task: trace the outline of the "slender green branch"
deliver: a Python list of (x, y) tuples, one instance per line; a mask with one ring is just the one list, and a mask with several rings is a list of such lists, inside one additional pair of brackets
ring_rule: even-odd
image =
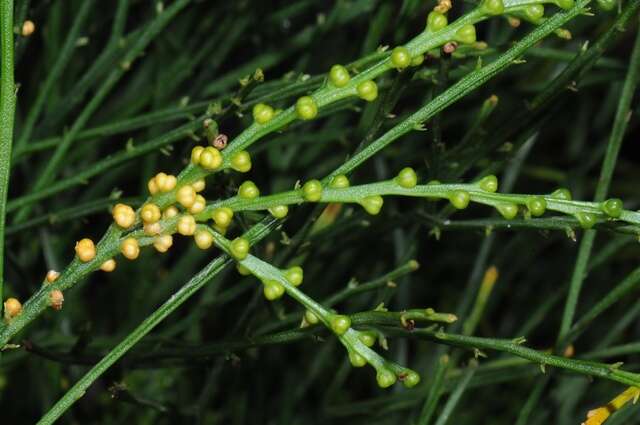
[[(399, 137), (417, 128), (421, 128), (422, 123), (476, 88), (510, 65), (529, 48), (573, 18), (584, 12), (589, 0), (580, 0), (575, 6), (550, 18), (492, 63), (468, 75), (418, 111), (387, 132), (338, 168), (329, 178), (341, 174), (346, 174)], [(191, 164), (179, 175), (179, 183), (188, 184), (209, 174), (229, 168), (235, 155), (244, 150), (264, 136), (278, 130), (292, 122), (298, 117), (295, 105), (271, 116), (263, 123), (256, 122), (236, 137), (224, 151), (221, 164), (210, 170)], [(451, 40), (456, 40), (461, 29), (492, 16), (481, 6), (448, 25), (423, 32), (404, 46), (412, 57), (421, 55)], [(348, 80), (346, 84), (339, 87), (329, 83), (308, 96), (318, 110), (344, 98), (359, 96), (359, 87), (395, 67), (389, 56)], [(520, 10), (528, 5), (542, 3), (537, 0), (506, 0), (503, 13)], [(174, 191), (157, 196), (154, 200), (160, 205), (166, 205), (175, 195)], [(375, 99), (374, 94), (369, 100)]]
[(31, 137), (33, 130), (45, 104), (47, 98), (62, 74), (77, 47), (77, 43), (79, 35), (90, 12), (94, 4), (94, 0), (88, 0), (82, 2), (75, 15), (75, 18), (66, 38), (65, 42), (57, 57), (56, 61), (51, 69), (50, 69), (44, 82), (38, 89), (38, 94), (35, 101), (31, 105), (25, 122), (21, 128), (20, 135), (16, 142), (15, 149), (16, 153), (21, 151)]
[[(170, 122), (182, 119), (192, 119), (194, 113), (202, 114), (212, 102), (205, 101), (186, 106), (181, 106), (152, 112), (124, 120), (95, 127), (79, 132), (75, 141), (81, 141), (96, 138), (106, 137), (131, 131), (163, 123)], [(28, 144), (21, 149), (17, 147), (13, 155), (13, 161), (29, 154), (56, 147), (62, 141), (63, 137), (58, 136), (34, 141)]]
[[(420, 378), (415, 372), (394, 363), (383, 358), (370, 348), (374, 341), (364, 333), (353, 328), (359, 318), (354, 319), (330, 311), (297, 288), (302, 282), (302, 269), (291, 269), (283, 271), (249, 254), (245, 249), (240, 247), (242, 239), (237, 239), (232, 242), (203, 224), (199, 226), (200, 231), (207, 232), (212, 236), (216, 244), (229, 255), (235, 257), (241, 267), (255, 276), (263, 282), (265, 297), (270, 300), (277, 299), (285, 293), (308, 309), (304, 319), (310, 323), (320, 322), (335, 334), (348, 351), (350, 362), (356, 367), (361, 367), (369, 364), (376, 369), (378, 385), (384, 388), (394, 384), (398, 378), (407, 387), (413, 387), (419, 382)], [(381, 322), (385, 324), (404, 323), (415, 320), (424, 321), (441, 321), (450, 322), (456, 319), (449, 315), (436, 313), (432, 310), (413, 310), (401, 313), (365, 313), (360, 322)]]
[[(461, 230), (476, 229), (488, 231), (499, 230), (535, 230), (539, 231), (554, 230), (564, 231), (573, 238), (574, 234), (574, 230), (582, 228), (581, 224), (576, 218), (564, 216), (555, 216), (539, 218), (516, 218), (512, 219), (496, 218), (487, 218), (458, 220), (444, 219), (436, 216), (420, 212), (419, 216), (432, 225), (441, 231), (453, 230)], [(635, 236), (640, 235), (640, 226), (632, 225), (623, 225), (623, 223), (612, 221), (600, 221), (595, 224), (594, 228), (600, 231), (605, 231)]]
[[(356, 295), (395, 285), (396, 280), (409, 273), (416, 271), (418, 267), (418, 263), (414, 260), (411, 260), (384, 275), (367, 282), (360, 284), (353, 280), (349, 281), (344, 289), (341, 290), (321, 301), (321, 305), (325, 306), (329, 308)], [(257, 334), (261, 334), (293, 324), (300, 320), (300, 313), (291, 313), (284, 317), (281, 321), (274, 323), (268, 323), (264, 326), (258, 329)], [(405, 281), (401, 279), (399, 282)], [(228, 291), (236, 290), (236, 288)]]
[(53, 224), (58, 225), (79, 218), (94, 214), (103, 213), (116, 201), (126, 203), (130, 205), (138, 206), (142, 204), (144, 200), (143, 198), (127, 198), (107, 197), (86, 202), (78, 205), (52, 212), (39, 216), (33, 218), (21, 223), (7, 226), (6, 231), (7, 236), (18, 234), (23, 231), (44, 224)]
[[(144, 321), (106, 356), (88, 372), (42, 417), (38, 424), (43, 425), (53, 423), (74, 403), (83, 396), (90, 385), (157, 325), (207, 283), (225, 267), (231, 263), (231, 258), (220, 256), (213, 260), (191, 279), (151, 315), (147, 317)], [(251, 243), (256, 243), (268, 234), (277, 224), (275, 220), (271, 221), (263, 225), (255, 226), (244, 236)]]
[(471, 350), (484, 349), (505, 352), (541, 365), (556, 367), (589, 376), (598, 377), (622, 383), (626, 385), (640, 386), (640, 374), (624, 371), (616, 364), (612, 365), (582, 360), (565, 358), (522, 346), (524, 340), (518, 338), (511, 340), (485, 338), (446, 333), (442, 330), (424, 329), (416, 329), (412, 331), (407, 331), (395, 328), (383, 328), (392, 335), (417, 338), (460, 347)]
[(471, 360), (470, 364), (465, 371), (461, 379), (454, 390), (451, 394), (438, 418), (435, 425), (446, 425), (450, 416), (453, 412), (470, 382), (477, 369), (477, 363), (475, 360)]
[[(69, 148), (77, 135), (93, 115), (113, 88), (123, 76), (133, 63), (149, 44), (169, 23), (181, 10), (189, 4), (190, 0), (178, 0), (157, 16), (151, 25), (143, 32), (123, 58), (119, 66), (112, 70), (109, 75), (76, 119), (70, 129), (64, 136), (62, 141), (57, 146), (51, 158), (47, 161), (45, 166), (39, 174), (32, 189), (34, 191), (40, 190), (49, 185), (54, 178), (58, 168), (64, 159)], [(27, 204), (15, 217), (16, 222), (23, 221), (31, 210)]]
[(428, 425), (434, 413), (441, 395), (442, 396), (445, 377), (449, 364), (449, 358), (447, 355), (443, 355), (438, 359), (435, 373), (429, 389), (428, 395), (425, 401), (417, 423), (419, 425)]
[(435, 115), (480, 86), (511, 65), (530, 48), (570, 20), (586, 11), (589, 0), (580, 0), (571, 9), (556, 14), (535, 29), (497, 59), (489, 64), (467, 75), (419, 110), (414, 113), (400, 124), (394, 127), (362, 151), (348, 160), (337, 169), (332, 176), (346, 173), (377, 153), (385, 147), (406, 133), (418, 129), (422, 129), (423, 123)]
[[(4, 259), (5, 225), (11, 154), (13, 139), (14, 119), (16, 99), (16, 90), (14, 82), (14, 52), (13, 29), (13, 0), (0, 0), (0, 121), (0, 303), (3, 299), (4, 275)], [(0, 305), (0, 314), (2, 307)]]
[[(600, 222), (609, 222), (613, 220), (632, 224), (640, 225), (640, 212), (621, 209), (621, 202), (617, 200), (598, 202), (574, 201), (566, 189), (560, 189), (548, 195), (522, 194), (509, 194), (497, 193), (497, 179), (493, 176), (488, 176), (472, 184), (449, 184), (431, 183), (408, 187), (400, 181), (404, 173), (415, 173), (406, 167), (396, 178), (382, 182), (346, 187), (335, 187), (334, 182), (328, 187), (322, 187), (319, 199), (312, 198), (312, 202), (341, 203), (359, 203), (369, 214), (378, 214), (383, 203), (382, 196), (390, 195), (449, 200), (458, 209), (465, 209), (470, 201), (494, 207), (508, 220), (516, 217), (520, 209), (528, 216), (540, 216), (546, 211), (555, 211), (575, 217), (584, 228), (589, 228)], [(295, 205), (310, 201), (304, 187), (298, 189), (277, 194), (252, 198), (237, 196), (210, 204), (200, 213), (195, 216), (198, 221), (206, 221), (218, 207), (227, 207), (235, 211), (268, 210), (283, 205)]]
[[(596, 202), (602, 201), (606, 198), (626, 129), (629, 121), (628, 117), (633, 97), (638, 81), (638, 75), (640, 71), (640, 31), (636, 37), (630, 60), (627, 74), (623, 86), (607, 148), (594, 198)], [(569, 288), (569, 292), (566, 301), (558, 337), (558, 345), (562, 345), (570, 330), (572, 325), (579, 297), (585, 277), (585, 272), (596, 235), (596, 231), (587, 231), (581, 241)]]
[(640, 282), (640, 268), (636, 268), (611, 290), (597, 303), (575, 323), (565, 337), (565, 343), (569, 344), (577, 339), (579, 335), (583, 332), (590, 323), (606, 310), (610, 308), (614, 304), (628, 295), (633, 291), (637, 289)]

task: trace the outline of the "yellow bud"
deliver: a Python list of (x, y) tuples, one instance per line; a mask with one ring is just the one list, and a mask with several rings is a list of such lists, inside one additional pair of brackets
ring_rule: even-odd
[(155, 177), (155, 183), (158, 191), (163, 192), (168, 192), (174, 189), (177, 183), (176, 177), (172, 175), (168, 175), (160, 171)]
[(100, 268), (101, 270), (107, 272), (111, 272), (115, 270), (116, 266), (116, 262), (114, 259), (110, 259), (106, 261), (100, 266)]
[(64, 298), (62, 291), (61, 291), (57, 289), (53, 289), (49, 294), (49, 303), (50, 305), (53, 309), (58, 311), (62, 309)]
[(171, 235), (162, 235), (155, 238), (153, 245), (155, 249), (159, 252), (163, 253), (167, 252), (170, 247), (171, 247), (173, 243), (173, 239)]
[(22, 304), (15, 298), (8, 298), (4, 303), (4, 316), (7, 321), (19, 315), (22, 311)]
[(191, 185), (194, 189), (196, 192), (200, 192), (205, 189), (206, 185), (205, 180), (203, 179), (199, 179), (191, 184)]
[(187, 214), (180, 217), (178, 221), (177, 226), (178, 233), (186, 236), (190, 236), (194, 234), (196, 227), (196, 223), (194, 217)]
[(200, 146), (196, 146), (192, 149), (191, 156), (191, 162), (196, 165), (198, 165), (200, 161), (200, 157), (203, 151), (204, 151), (204, 147)]
[(96, 248), (92, 240), (87, 238), (84, 238), (76, 243), (75, 248), (76, 254), (81, 262), (88, 262), (94, 259), (96, 255)]
[(195, 233), (194, 238), (196, 245), (201, 249), (205, 250), (211, 247), (213, 243), (213, 237), (209, 231), (205, 230), (200, 230)]
[(192, 206), (188, 209), (191, 214), (197, 214), (201, 212), (205, 209), (206, 205), (206, 200), (203, 196), (198, 194), (197, 196), (196, 194), (196, 199)]
[(155, 195), (158, 191), (157, 183), (156, 182), (155, 178), (151, 178), (148, 182), (148, 189), (151, 195)]
[(120, 246), (121, 252), (123, 256), (130, 260), (134, 260), (139, 256), (140, 250), (138, 242), (135, 238), (129, 237), (122, 241)]
[(31, 35), (35, 30), (35, 26), (34, 22), (30, 20), (26, 20), (23, 24), (21, 30), (21, 34), (23, 37), (27, 37)]
[(231, 223), (233, 216), (233, 210), (227, 207), (220, 207), (215, 209), (212, 213), (212, 218), (216, 224), (220, 227), (224, 228), (228, 227)]
[(153, 236), (159, 234), (162, 230), (161, 226), (159, 222), (154, 222), (156, 223), (145, 223), (143, 227), (143, 230), (145, 234), (149, 236)]
[(166, 208), (164, 212), (163, 213), (163, 218), (166, 219), (174, 217), (178, 215), (179, 214), (179, 210), (174, 206), (169, 206), (171, 207)]
[(135, 222), (135, 211), (129, 206), (121, 203), (117, 203), (114, 207), (112, 211), (112, 215), (116, 224), (123, 229), (127, 229), (132, 226)]
[(190, 208), (194, 204), (196, 200), (196, 192), (191, 185), (185, 185), (178, 190), (176, 194), (176, 199), (180, 204), (186, 208)]
[(48, 283), (52, 283), (57, 280), (60, 274), (60, 273), (54, 270), (49, 270), (46, 275), (46, 280)]
[(162, 189), (166, 182), (167, 178), (167, 174), (163, 172), (159, 172), (154, 178), (156, 186), (159, 191), (162, 191)]
[(152, 203), (148, 203), (143, 206), (140, 212), (140, 216), (145, 223), (155, 223), (159, 221), (161, 217), (161, 212), (158, 206)]
[(204, 168), (208, 170), (214, 170), (220, 167), (222, 163), (222, 156), (218, 150), (210, 146), (204, 148), (204, 149), (200, 155), (199, 160), (199, 164)]

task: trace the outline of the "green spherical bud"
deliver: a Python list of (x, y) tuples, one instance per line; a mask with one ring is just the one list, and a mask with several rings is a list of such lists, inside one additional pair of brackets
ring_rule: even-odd
[(366, 366), (367, 362), (365, 358), (359, 354), (353, 351), (349, 351), (349, 359), (352, 366), (357, 367), (361, 367)]
[(241, 264), (240, 263), (236, 263), (236, 268), (239, 274), (245, 276), (251, 275), (252, 273), (251, 271)]
[(610, 217), (615, 218), (619, 218), (622, 212), (623, 208), (623, 204), (622, 200), (615, 198), (611, 198), (613, 199), (609, 199), (602, 203), (601, 210)]
[(227, 228), (231, 223), (234, 215), (233, 210), (227, 207), (217, 207), (212, 212), (211, 217), (214, 221), (216, 225), (222, 228)]
[(261, 103), (257, 103), (253, 108), (253, 116), (255, 121), (259, 124), (265, 124), (271, 120), (275, 114), (274, 110), (271, 106)]
[(331, 67), (329, 75), (330, 82), (335, 86), (340, 88), (346, 86), (350, 80), (350, 76), (348, 70), (344, 66), (335, 64)]
[(303, 120), (310, 120), (316, 117), (318, 112), (317, 106), (313, 98), (309, 96), (303, 96), (298, 99), (295, 106), (295, 110), (298, 117)]
[(360, 341), (365, 345), (368, 347), (372, 347), (375, 343), (377, 339), (377, 337), (375, 333), (371, 331), (363, 331), (365, 332), (360, 332), (359, 337)]
[(613, 10), (616, 6), (618, 1), (614, 0), (597, 0), (597, 3), (600, 8), (605, 11), (609, 11)]
[(241, 184), (238, 190), (238, 197), (245, 199), (253, 199), (259, 196), (260, 194), (259, 190), (255, 184), (252, 181), (248, 180)]
[(281, 297), (285, 293), (285, 289), (283, 285), (279, 282), (275, 280), (264, 281), (263, 289), (263, 293), (266, 299), (270, 301), (273, 301)]
[(242, 260), (246, 258), (249, 252), (250, 245), (248, 240), (241, 237), (238, 237), (231, 242), (229, 250), (233, 258), (237, 260)]
[(590, 213), (579, 212), (574, 215), (580, 224), (581, 227), (585, 229), (590, 229), (595, 225), (597, 220), (595, 215)]
[(575, 2), (574, 0), (555, 0), (555, 4), (559, 7), (566, 10), (571, 8), (574, 6)]
[(518, 213), (518, 207), (516, 204), (510, 203), (503, 203), (505, 204), (500, 204), (496, 206), (496, 208), (499, 212), (505, 219), (510, 220), (516, 217)]
[(530, 20), (535, 23), (539, 22), (540, 20), (544, 15), (544, 6), (541, 4), (532, 4), (530, 5), (529, 5), (524, 9), (526, 17)]
[(412, 388), (416, 386), (420, 381), (420, 375), (414, 371), (409, 371), (401, 378), (403, 385), (407, 388)]
[(568, 189), (564, 188), (559, 188), (549, 195), (553, 198), (560, 200), (565, 200), (570, 201), (572, 198), (571, 192)]
[(376, 83), (370, 80), (368, 80), (361, 83), (357, 86), (357, 93), (359, 97), (369, 102), (374, 101), (377, 97), (378, 93), (378, 89)]
[(322, 196), (323, 188), (321, 182), (317, 180), (310, 180), (303, 185), (302, 190), (302, 194), (305, 200), (312, 202), (316, 202), (320, 200)]
[(391, 371), (387, 369), (384, 369), (377, 372), (376, 379), (379, 387), (384, 388), (390, 387), (392, 385), (396, 382), (396, 375)]
[(412, 58), (409, 52), (406, 48), (402, 46), (398, 46), (393, 49), (391, 55), (391, 62), (393, 67), (397, 69), (402, 69), (406, 68), (410, 66), (412, 61)]
[(319, 323), (319, 319), (318, 318), (312, 311), (308, 310), (306, 310), (304, 314), (304, 320), (311, 325), (313, 325)]
[(417, 177), (416, 172), (412, 168), (408, 167), (404, 167), (398, 174), (395, 179), (397, 184), (404, 188), (410, 189), (415, 187), (417, 183)]
[(426, 30), (430, 32), (436, 32), (444, 28), (448, 25), (447, 17), (442, 13), (435, 11), (433, 11), (428, 14), (427, 21)]
[(470, 199), (470, 195), (467, 191), (461, 190), (455, 190), (449, 195), (449, 199), (451, 203), (455, 208), (460, 210), (465, 208), (469, 205)]
[(348, 188), (350, 185), (349, 179), (344, 175), (338, 175), (334, 177), (333, 177), (329, 185), (332, 188), (340, 189), (343, 188)]
[(279, 205), (269, 208), (268, 210), (271, 215), (276, 218), (281, 219), (287, 216), (288, 212), (288, 206), (284, 205)]
[(465, 44), (471, 44), (476, 42), (476, 33), (474, 25), (468, 24), (463, 26), (456, 31), (454, 39), (459, 42)]
[(484, 0), (482, 3), (482, 7), (484, 11), (491, 15), (498, 15), (503, 13), (505, 8), (502, 0)]
[(245, 173), (249, 171), (252, 167), (251, 158), (248, 152), (243, 150), (235, 154), (231, 159), (231, 168), (239, 172)]
[(543, 197), (535, 196), (527, 199), (527, 207), (529, 211), (532, 216), (537, 217), (541, 216), (545, 213), (547, 204), (545, 199)]
[(422, 64), (424, 61), (424, 55), (420, 54), (418, 54), (412, 58), (411, 65), (412, 66), (416, 67), (422, 65)]
[(288, 269), (284, 272), (284, 274), (286, 278), (291, 284), (295, 286), (299, 286), (303, 281), (303, 270), (300, 266), (295, 266)]
[(496, 176), (494, 175), (489, 175), (484, 177), (477, 183), (479, 187), (483, 190), (487, 192), (493, 193), (497, 191), (498, 187), (498, 180)]
[(351, 325), (351, 321), (349, 317), (345, 315), (335, 315), (331, 317), (330, 322), (331, 329), (338, 335), (343, 335), (349, 329)]
[(364, 198), (359, 202), (365, 210), (368, 213), (372, 215), (377, 215), (380, 211), (383, 205), (383, 198), (379, 195), (372, 195)]

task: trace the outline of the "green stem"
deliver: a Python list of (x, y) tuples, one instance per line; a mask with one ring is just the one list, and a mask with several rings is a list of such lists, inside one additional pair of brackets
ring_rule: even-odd
[[(157, 16), (152, 24), (148, 27), (125, 55), (122, 61), (108, 76), (82, 111), (62, 140), (57, 146), (51, 158), (47, 161), (45, 166), (36, 179), (32, 191), (40, 190), (49, 185), (54, 178), (58, 168), (63, 161), (68, 150), (77, 135), (97, 110), (112, 89), (129, 69), (133, 63), (149, 44), (191, 0), (178, 0)], [(15, 215), (15, 222), (23, 221), (28, 215), (31, 208), (27, 205)]]
[(447, 333), (441, 330), (423, 329), (416, 329), (411, 332), (394, 328), (383, 328), (390, 333), (401, 336), (428, 340), (449, 345), (456, 346), (472, 350), (483, 349), (505, 352), (541, 365), (561, 368), (581, 374), (612, 380), (627, 385), (640, 386), (640, 374), (624, 371), (614, 365), (610, 365), (588, 361), (568, 358), (550, 354), (523, 346), (520, 339), (511, 340), (486, 338)]
[[(596, 202), (604, 200), (607, 195), (619, 153), (629, 121), (628, 117), (640, 70), (640, 32), (638, 32), (630, 59), (627, 75), (624, 82), (613, 125), (594, 198)], [(581, 241), (576, 262), (572, 275), (557, 342), (560, 350), (571, 328), (573, 321), (579, 297), (586, 273), (585, 273), (595, 238), (596, 234), (595, 229), (586, 232)]]
[[(194, 113), (202, 114), (210, 103), (209, 101), (203, 101), (187, 106), (183, 106), (156, 111), (141, 115), (137, 117), (119, 121), (91, 128), (78, 133), (75, 142), (96, 138), (101, 138), (131, 131), (163, 123), (192, 118)], [(32, 142), (20, 149), (17, 146), (13, 154), (13, 159), (15, 160), (27, 154), (30, 154), (56, 147), (62, 141), (63, 137), (51, 137), (41, 140), (37, 140)]]
[(467, 368), (462, 378), (454, 390), (449, 397), (435, 425), (445, 425), (458, 404), (477, 368), (477, 362), (473, 359)]
[[(470, 201), (496, 208), (500, 208), (507, 204), (519, 205), (525, 209), (531, 200), (542, 199), (546, 202), (546, 211), (553, 211), (575, 216), (582, 214), (591, 214), (597, 222), (608, 222), (612, 220), (603, 210), (603, 203), (560, 199), (557, 195), (551, 194), (546, 195), (493, 193), (480, 189), (479, 182), (468, 184), (433, 184), (417, 185), (412, 188), (404, 188), (393, 179), (385, 181), (343, 188), (324, 187), (319, 202), (328, 203), (364, 203), (369, 197), (390, 195), (425, 198), (426, 199), (449, 199), (457, 193), (464, 192), (468, 194)], [(235, 211), (246, 211), (265, 210), (281, 205), (296, 205), (306, 202), (302, 188), (277, 194), (248, 199), (237, 196), (224, 200), (215, 202), (207, 206), (204, 211), (196, 215), (196, 220), (205, 221), (209, 219), (213, 210), (219, 207), (228, 207)], [(616, 220), (632, 224), (640, 225), (640, 212), (629, 210), (623, 210)]]
[[(4, 246), (6, 213), (11, 153), (13, 138), (14, 120), (16, 101), (16, 90), (14, 82), (14, 52), (13, 29), (13, 0), (0, 0), (0, 123), (0, 303), (3, 303), (4, 271)], [(0, 305), (0, 314), (4, 308)]]
[[(219, 256), (212, 261), (190, 280), (152, 314), (146, 318), (143, 322), (74, 385), (39, 421), (39, 425), (51, 424), (55, 421), (78, 400), (84, 395), (88, 387), (111, 366), (158, 324), (174, 311), (223, 269), (233, 261), (229, 257)], [(275, 227), (276, 221), (272, 220), (263, 226), (254, 226), (245, 236), (252, 243), (256, 243), (268, 234)]]
[(426, 399), (417, 423), (419, 425), (428, 425), (436, 409), (438, 402), (442, 395), (444, 382), (449, 363), (449, 358), (447, 355), (443, 355), (438, 359), (435, 374), (430, 386), (428, 395)]
[(374, 155), (401, 136), (413, 130), (422, 128), (423, 123), (483, 84), (513, 64), (523, 53), (570, 20), (583, 13), (590, 0), (580, 0), (570, 9), (556, 14), (534, 30), (494, 61), (478, 70), (470, 73), (422, 108), (414, 113), (400, 124), (394, 127), (370, 145), (341, 165), (332, 175), (345, 174), (359, 165)]
[(525, 425), (529, 423), (529, 418), (535, 407), (538, 403), (549, 380), (549, 375), (545, 375), (545, 376), (537, 381), (527, 400), (525, 404), (519, 413), (517, 421), (515, 425)]
[[(509, 66), (523, 53), (545, 37), (579, 14), (583, 13), (590, 0), (581, 0), (569, 10), (555, 15), (537, 28), (494, 62), (483, 68), (470, 74), (374, 142), (358, 153), (336, 170), (329, 178), (339, 174), (346, 174), (399, 137), (418, 127), (426, 120), (452, 104)], [(265, 124), (254, 123), (237, 136), (224, 151), (222, 166), (213, 172), (218, 172), (230, 167), (231, 159), (235, 153), (246, 149), (265, 135), (273, 133), (294, 121), (297, 117), (295, 107), (291, 106), (277, 114)], [(440, 30), (435, 32), (424, 31), (404, 46), (412, 56), (423, 54), (456, 38), (457, 31), (466, 25), (477, 23), (491, 17), (482, 8), (478, 7)], [(389, 56), (351, 78), (348, 84), (343, 87), (337, 87), (327, 84), (309, 95), (320, 109), (345, 98), (357, 96), (357, 88), (360, 83), (373, 79), (394, 68)], [(179, 175), (179, 182), (187, 184), (204, 177), (212, 172), (190, 165)], [(505, 13), (521, 9), (527, 5), (554, 2), (546, 0), (504, 0)], [(172, 197), (174, 192), (158, 196), (157, 203), (162, 205), (165, 199)]]
[(568, 344), (574, 341), (586, 328), (592, 321), (618, 301), (622, 299), (637, 288), (640, 283), (640, 268), (637, 268), (632, 272), (610, 291), (594, 306), (575, 323), (565, 337), (565, 343)]
[(20, 137), (16, 140), (15, 151), (20, 152), (30, 138), (37, 121), (43, 109), (46, 100), (53, 87), (57, 82), (72, 57), (73, 52), (75, 51), (80, 32), (89, 13), (94, 3), (94, 0), (85, 0), (81, 5), (78, 10), (63, 46), (59, 53), (53, 66), (47, 73), (47, 77), (41, 87), (38, 87), (37, 96), (30, 108), (25, 122), (20, 131)]

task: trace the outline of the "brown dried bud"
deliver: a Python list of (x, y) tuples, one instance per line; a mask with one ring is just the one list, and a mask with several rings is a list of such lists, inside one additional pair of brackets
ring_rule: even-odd
[(448, 55), (452, 54), (456, 50), (458, 46), (456, 42), (452, 41), (445, 44), (442, 49), (444, 53)]
[(62, 309), (64, 298), (62, 291), (55, 289), (56, 290), (52, 290), (49, 294), (49, 298), (50, 304), (53, 309), (58, 311)]
[(214, 147), (219, 150), (223, 150), (227, 145), (228, 141), (228, 136), (222, 133), (215, 137), (215, 138), (212, 142), (213, 147)]

